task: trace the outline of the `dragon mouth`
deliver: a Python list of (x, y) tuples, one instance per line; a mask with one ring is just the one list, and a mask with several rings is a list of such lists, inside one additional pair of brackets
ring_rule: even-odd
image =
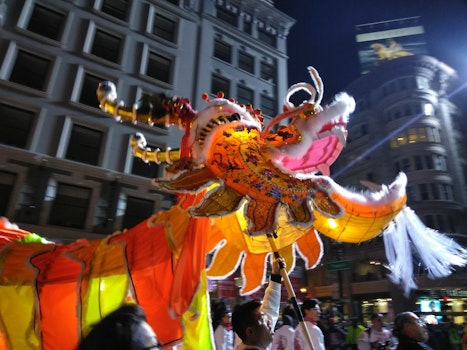
[(235, 113), (231, 115), (220, 115), (215, 118), (212, 119), (204, 126), (197, 132), (197, 138), (198, 142), (201, 146), (203, 145), (206, 138), (213, 129), (221, 125), (224, 125), (233, 122), (242, 120), (242, 119), (240, 115), (241, 114)]
[(323, 131), (324, 132), (319, 133), (319, 139), (322, 139), (326, 137), (333, 136), (333, 135), (337, 137), (342, 145), (346, 146), (346, 141), (348, 133), (346, 129), (344, 127), (335, 125), (332, 129)]
[(324, 126), (318, 134), (319, 139), (320, 139), (334, 135), (337, 136), (341, 143), (341, 144), (345, 145), (348, 132), (346, 128), (347, 124), (341, 117), (337, 122), (329, 123)]

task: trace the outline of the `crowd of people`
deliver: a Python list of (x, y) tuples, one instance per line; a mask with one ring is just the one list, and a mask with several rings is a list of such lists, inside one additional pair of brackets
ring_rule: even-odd
[[(437, 325), (427, 325), (415, 312), (407, 311), (397, 315), (390, 326), (386, 328), (383, 315), (379, 313), (371, 314), (369, 326), (364, 326), (356, 317), (350, 320), (340, 317), (337, 321), (331, 313), (322, 314), (320, 301), (316, 299), (305, 299), (300, 306), (302, 318), (298, 318), (292, 304), (281, 308), (281, 281), (280, 268), (284, 266), (284, 261), (280, 258), (273, 261), (271, 277), (263, 300), (250, 300), (236, 306), (232, 309), (222, 300), (213, 300), (211, 307), (215, 350), (403, 350), (467, 350), (467, 327), (463, 329), (451, 322), (443, 322)], [(144, 310), (137, 305), (132, 304), (123, 306), (105, 317), (81, 340), (77, 350), (133, 350), (164, 349), (157, 339), (157, 336), (146, 321)]]

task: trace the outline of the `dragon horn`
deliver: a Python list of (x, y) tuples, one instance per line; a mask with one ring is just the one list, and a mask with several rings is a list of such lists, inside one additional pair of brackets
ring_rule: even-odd
[(161, 109), (165, 110), (165, 114), (156, 116), (152, 113), (154, 109), (152, 106), (143, 111), (135, 104), (132, 106), (125, 105), (122, 101), (117, 103), (117, 94), (115, 84), (109, 81), (105, 81), (98, 84), (96, 92), (101, 110), (110, 114), (118, 121), (122, 120), (136, 124), (138, 122), (147, 124), (151, 126), (155, 124), (162, 124), (166, 126), (175, 125), (179, 125), (181, 129), (190, 125), (196, 114), (192, 108), (189, 100), (183, 98), (177, 97), (172, 98), (168, 97), (164, 97), (160, 99)]
[(180, 160), (180, 150), (176, 149), (167, 148), (164, 152), (159, 149), (153, 150), (147, 147), (146, 148), (147, 143), (142, 133), (136, 133), (136, 135), (130, 137), (130, 143), (134, 156), (142, 160), (147, 163), (152, 162), (157, 164), (164, 163), (171, 164), (176, 161)]

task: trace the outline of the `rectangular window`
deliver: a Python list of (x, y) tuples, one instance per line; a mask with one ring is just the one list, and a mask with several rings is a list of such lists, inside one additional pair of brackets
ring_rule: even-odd
[(128, 10), (129, 5), (127, 0), (104, 0), (101, 9), (101, 11), (109, 15), (121, 20), (125, 21), (127, 16)]
[(433, 156), (431, 155), (425, 155), (424, 157), (425, 161), (426, 169), (434, 169), (434, 167)]
[(420, 184), (419, 186), (420, 196), (422, 200), (429, 200), (429, 193), (427, 184)]
[(103, 132), (79, 125), (75, 124), (72, 129), (68, 147), (65, 158), (71, 160), (93, 165), (98, 165), (98, 162), (103, 139)]
[(159, 167), (156, 163), (152, 162), (147, 163), (140, 159), (135, 157), (133, 160), (132, 166), (131, 173), (132, 174), (148, 178), (155, 178), (159, 177)]
[(244, 86), (238, 86), (237, 91), (237, 99), (239, 103), (239, 104), (250, 105), (248, 104), (254, 105), (254, 91)]
[(429, 82), (428, 78), (420, 76), (417, 76), (416, 79), (416, 84), (418, 89), (425, 90), (429, 89)]
[(258, 32), (258, 39), (263, 42), (273, 47), (276, 47), (276, 36), (262, 29), (259, 29)]
[(409, 202), (412, 202), (417, 200), (415, 188), (414, 187), (409, 185), (406, 190), (407, 196)]
[(411, 170), (411, 164), (410, 159), (406, 158), (405, 158), (403, 159), (402, 160), (402, 171), (405, 172), (410, 172)]
[(120, 52), (121, 51), (122, 39), (119, 37), (106, 32), (99, 29), (96, 29), (94, 40), (91, 50), (92, 54), (99, 57), (112, 62), (117, 63), (119, 62)]
[(415, 156), (414, 161), (415, 159), (415, 169), (418, 170), (422, 170), (423, 168), (423, 161), (421, 156)]
[(423, 218), (425, 219), (424, 222), (426, 226), (431, 227), (433, 228), (434, 226), (434, 219), (433, 215), (427, 215)]
[(452, 186), (448, 184), (443, 184), (442, 187), (442, 191), (443, 199), (448, 200), (453, 200), (453, 195)]
[(276, 112), (276, 108), (275, 99), (272, 99), (274, 98), (263, 95), (261, 97), (261, 109), (263, 114), (271, 117), (275, 116)]
[(397, 136), (397, 141), (399, 146), (402, 146), (407, 144), (407, 136), (403, 133), (402, 133)]
[(250, 73), (254, 74), (254, 58), (253, 56), (243, 52), (239, 52), (238, 55), (238, 67), (243, 70)]
[(263, 79), (272, 83), (275, 83), (276, 81), (276, 69), (275, 65), (264, 62), (261, 62), (261, 68), (260, 77)]
[(96, 96), (96, 88), (101, 81), (107, 80), (88, 73), (86, 73), (84, 77), (83, 83), (79, 100), (80, 103), (87, 105), (92, 107), (99, 108), (99, 103)]
[(439, 189), (438, 184), (437, 184), (431, 183), (433, 184), (430, 184), (432, 196), (433, 200), (439, 200), (440, 198), (440, 193)]
[(127, 197), (125, 214), (123, 220), (122, 229), (129, 229), (140, 223), (149, 217), (153, 214), (154, 205), (154, 201), (129, 196)]
[(418, 137), (421, 142), (426, 142), (427, 140), (427, 132), (425, 128), (418, 128)]
[(225, 22), (236, 27), (238, 26), (238, 15), (226, 9), (217, 6), (216, 11), (216, 17)]
[(226, 79), (222, 77), (215, 75), (213, 75), (211, 79), (211, 92), (215, 95), (219, 92), (223, 92), (225, 96), (229, 96), (230, 94), (230, 82)]
[(409, 143), (416, 143), (417, 141), (417, 137), (418, 137), (417, 133), (417, 129), (411, 128), (409, 130)]
[(231, 63), (232, 51), (232, 46), (219, 40), (215, 40), (214, 45), (214, 57), (226, 62)]
[(171, 42), (176, 42), (176, 30), (177, 24), (175, 21), (160, 14), (156, 13), (155, 15), (154, 22), (153, 34), (161, 38)]
[(441, 137), (439, 131), (439, 129), (435, 128), (429, 128), (428, 135), (429, 135), (428, 137), (429, 141), (436, 142), (436, 143), (440, 143), (441, 141)]
[(54, 225), (72, 228), (81, 229), (85, 227), (86, 216), (90, 204), (90, 200), (92, 191), (88, 188), (66, 184), (58, 183), (56, 196), (51, 209), (49, 220), (49, 225)]
[(441, 231), (444, 232), (446, 231), (446, 227), (444, 217), (443, 215), (438, 214), (437, 216), (436, 214), (436, 218), (437, 224), (438, 224), (436, 228)]
[(51, 66), (51, 60), (46, 58), (35, 55), (31, 53), (19, 50), (17, 56), (10, 78), (10, 81), (30, 87), (34, 89), (45, 91), (46, 79)]
[(243, 32), (244, 32), (250, 35), (252, 34), (252, 17), (250, 14), (246, 13), (245, 13), (243, 17)]
[(167, 83), (171, 83), (172, 66), (173, 64), (172, 60), (164, 56), (162, 56), (154, 52), (150, 52), (149, 57), (146, 75), (150, 77)]
[(401, 171), (401, 169), (399, 161), (397, 161), (394, 163), (394, 167), (395, 173), (396, 175), (400, 173)]
[(55, 11), (49, 8), (42, 6), (38, 4), (35, 4), (27, 29), (28, 30), (35, 33), (53, 40), (58, 41), (62, 33), (66, 18), (64, 14)]
[(435, 155), (433, 156), (435, 165), (435, 169), (445, 171), (447, 170), (446, 157), (442, 155)]
[(11, 146), (21, 148), (25, 148), (31, 132), (34, 120), (35, 113), (25, 110), (0, 103), (0, 143)]
[(0, 202), (0, 215), (5, 216), (7, 215), (7, 211), (9, 207), (11, 197), (13, 190), (14, 185), (16, 181), (16, 174), (8, 172), (0, 171), (0, 198), (3, 198)]

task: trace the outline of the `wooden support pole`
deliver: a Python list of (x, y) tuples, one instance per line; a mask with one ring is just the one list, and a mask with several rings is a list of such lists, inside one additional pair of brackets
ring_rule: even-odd
[[(306, 340), (311, 350), (316, 350), (314, 345), (307, 327), (303, 317), (303, 315), (298, 304), (294, 290), (286, 270), (283, 262), (279, 262), (280, 272), (286, 288), (289, 298), (289, 299), (292, 304), (298, 320), (301, 327)], [(273, 234), (267, 234), (268, 239), (275, 258), (281, 258), (280, 254), (275, 243)]]

